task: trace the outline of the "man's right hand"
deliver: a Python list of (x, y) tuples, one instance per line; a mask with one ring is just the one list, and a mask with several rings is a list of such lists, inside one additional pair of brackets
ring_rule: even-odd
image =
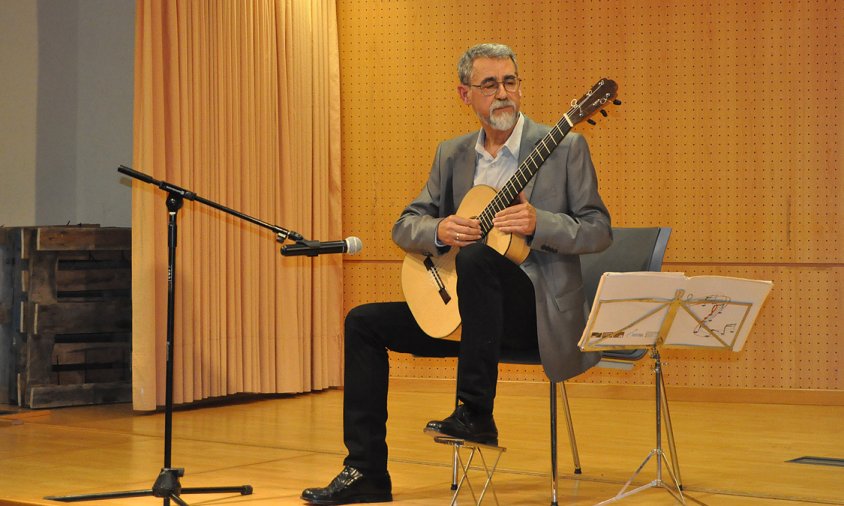
[(466, 218), (455, 215), (451, 215), (440, 221), (437, 228), (437, 239), (440, 243), (451, 246), (463, 247), (482, 238), (479, 220)]

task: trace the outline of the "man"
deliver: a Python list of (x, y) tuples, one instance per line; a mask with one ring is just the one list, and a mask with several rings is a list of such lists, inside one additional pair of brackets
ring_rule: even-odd
[(500, 188), (549, 129), (520, 114), (521, 89), (516, 58), (510, 47), (498, 44), (483, 44), (469, 48), (458, 63), (459, 97), (479, 116), (481, 130), (439, 144), (427, 184), (396, 221), (392, 233), (394, 241), (407, 252), (439, 255), (454, 247), (461, 248), (456, 258), (458, 304), (463, 327), (460, 342), (430, 338), (418, 327), (406, 303), (367, 304), (352, 309), (345, 321), (344, 441), (348, 450), (344, 469), (327, 487), (306, 489), (301, 498), (313, 504), (339, 504), (391, 501), (391, 482), (387, 470), (386, 421), (387, 417), (388, 349), (423, 356), (458, 356), (458, 407), (448, 418), (429, 422), (425, 431), (496, 445), (498, 436), (492, 413), (496, 387), (498, 362), (502, 348), (539, 349), (545, 371), (556, 382), (579, 374), (597, 362), (597, 355), (580, 353), (575, 344), (585, 324), (585, 308), (578, 255), (603, 250), (612, 242), (609, 214), (597, 191), (597, 179), (584, 138), (570, 133), (550, 156), (513, 205), (497, 213), (492, 224), (501, 231), (526, 236), (532, 252), (520, 267), (479, 241), (482, 232), (478, 220), (454, 215), (461, 201), (472, 185), (485, 184)]

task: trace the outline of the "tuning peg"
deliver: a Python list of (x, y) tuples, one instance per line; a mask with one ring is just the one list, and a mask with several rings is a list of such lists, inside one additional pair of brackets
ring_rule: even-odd
[(589, 123), (589, 124), (594, 126), (595, 124), (596, 126), (596, 122), (595, 121), (591, 119), (587, 119), (587, 123)]
[(600, 109), (600, 113), (605, 117), (609, 116), (608, 115), (608, 114), (604, 109)]
[(614, 105), (618, 106), (622, 105), (622, 102), (618, 99), (614, 99), (613, 102)]

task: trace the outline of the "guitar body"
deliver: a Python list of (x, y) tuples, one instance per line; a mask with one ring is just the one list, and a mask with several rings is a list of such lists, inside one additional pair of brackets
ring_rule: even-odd
[[(439, 338), (458, 339), (453, 336), (461, 323), (456, 293), (457, 275), (455, 267), (456, 247), (445, 254), (437, 257), (411, 253), (406, 254), (402, 266), (401, 277), (404, 296), (415, 319), (425, 333), (432, 337)], [(425, 265), (429, 261), (433, 271)]]
[[(415, 319), (425, 333), (432, 337), (454, 339), (455, 332), (461, 324), (456, 287), (457, 279), (455, 260), (459, 248), (451, 248), (446, 254), (436, 257), (411, 253), (406, 254), (402, 267), (402, 288), (407, 302)], [(489, 231), (484, 240), (486, 244), (515, 263), (520, 265), (531, 251), (524, 238), (518, 235), (503, 233), (494, 228)], [(498, 193), (490, 186), (480, 185), (471, 189), (464, 198), (456, 214), (462, 217), (472, 218), (478, 216)]]

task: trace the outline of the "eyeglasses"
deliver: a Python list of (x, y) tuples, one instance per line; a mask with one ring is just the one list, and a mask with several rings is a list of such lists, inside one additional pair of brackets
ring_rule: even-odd
[(482, 95), (487, 96), (495, 95), (498, 91), (500, 86), (503, 85), (506, 92), (510, 93), (514, 93), (518, 91), (520, 87), (521, 79), (517, 77), (508, 77), (501, 81), (496, 81), (491, 79), (487, 81), (485, 81), (478, 85), (473, 84), (469, 84), (469, 86), (479, 88)]

